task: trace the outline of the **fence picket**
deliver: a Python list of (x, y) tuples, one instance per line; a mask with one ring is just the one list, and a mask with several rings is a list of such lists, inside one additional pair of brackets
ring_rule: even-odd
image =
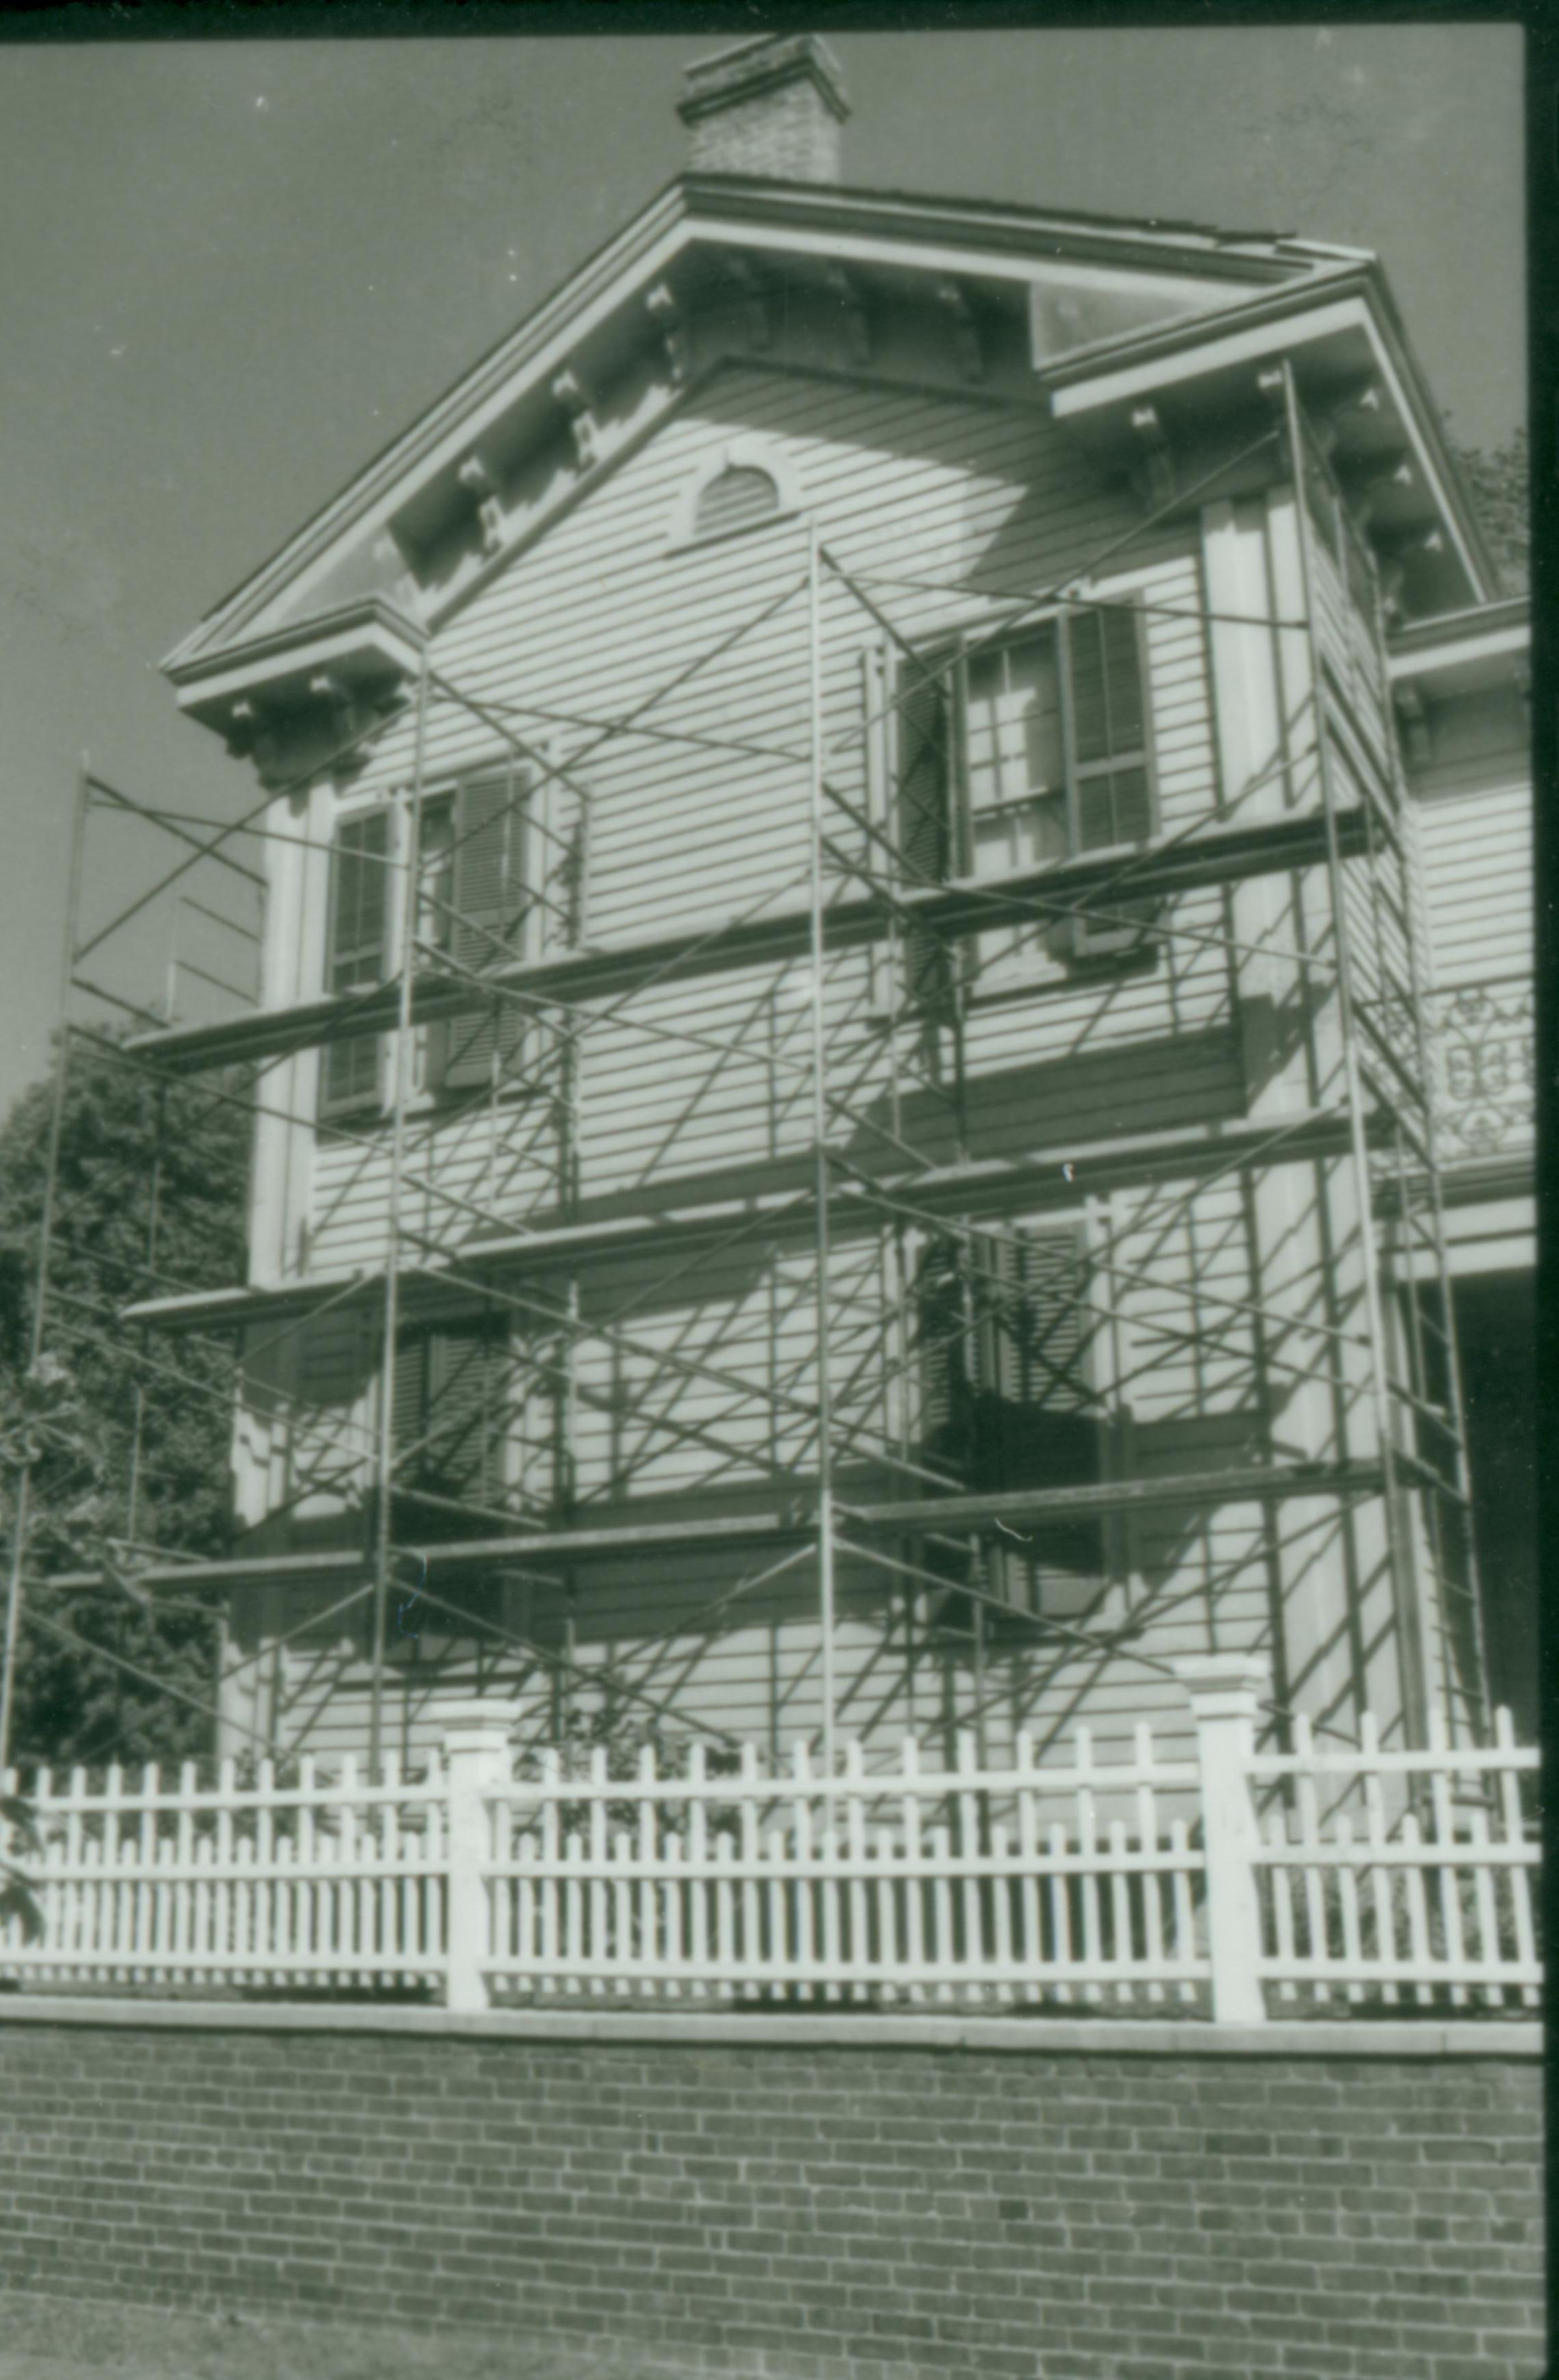
[[(1433, 1996), (1425, 1977), (1431, 1962), (1429, 1928), (1423, 1869), (1414, 1862), (1402, 1869), (1407, 1904), (1411, 1961), (1420, 1978), (1413, 1985), (1414, 1995), (1420, 2005), (1428, 2005)], [(1415, 1852), (1422, 1845), (1420, 1830), (1417, 1815), (1409, 1811), (1401, 1821), (1401, 1840), (1407, 1851)]]
[(1530, 1894), (1536, 1861), (1520, 1781), (1538, 1766), (1502, 1718), (1492, 1744), (1386, 1751), (1372, 1726), (1345, 1750), (1300, 1724), (1287, 1753), (1231, 1739), (1227, 1677), (1214, 1666), (1197, 1709), (1224, 1729), (1219, 1787), (1265, 1809), (1260, 1827), (1223, 1828), (1210, 1866), (1200, 1760), (1166, 1755), (1145, 1723), (1105, 1758), (1085, 1727), (1042, 1766), (1026, 1733), (996, 1763), (966, 1733), (945, 1754), (905, 1740), (894, 1767), (872, 1771), (854, 1740), (828, 1769), (802, 1743), (773, 1777), (750, 1745), (731, 1776), (695, 1754), (669, 1766), (647, 1746), (633, 1779), (616, 1777), (603, 1750), (568, 1767), (554, 1746), (530, 1779), (514, 1778), (505, 1729), (480, 1705), (444, 1762), (410, 1776), (393, 1759), (369, 1779), (351, 1760), (245, 1775), (227, 1758), (202, 1787), (193, 1767), (37, 1779), (43, 1940), (30, 1946), (14, 1920), (0, 1926), (0, 1975), (29, 1987), (75, 1978), (112, 1989), (339, 1988), (357, 1978), (460, 1991), (462, 2008), (501, 1998), (703, 2004), (760, 1999), (969, 2008), (1099, 2003), (1113, 2010), (1206, 2004), (1213, 1986), (1211, 1886), (1253, 1896), (1216, 1973), (1224, 2015), (1260, 2021), (1263, 1987), (1287, 2013), (1332, 2002), (1500, 2011), (1538, 2006), (1541, 1985)]
[(1034, 1767), (1033, 1736), (1025, 1730), (1019, 1734), (1015, 1748), (1017, 1774), (1017, 1810), (1021, 1875), (1021, 1937), (1029, 1975), (1024, 1996), (1031, 2006), (1041, 1998), (1041, 1985), (1034, 1977), (1044, 1955), (1039, 1875), (1039, 1804), (1033, 1779)]
[[(1154, 1762), (1154, 1743), (1150, 1727), (1144, 1722), (1138, 1725), (1134, 1737), (1135, 1765), (1141, 1776), (1136, 1791), (1137, 1840), (1144, 1847), (1157, 1842), (1159, 1833), (1154, 1789), (1149, 1779)], [(1143, 1870), (1141, 1880), (1144, 1946), (1150, 1968), (1162, 1968), (1164, 1957), (1160, 1875), (1154, 1869)], [(1166, 1985), (1150, 1973), (1145, 1991), (1149, 2002), (1163, 2002)]]
[[(858, 1740), (852, 1739), (845, 1747), (845, 1774), (852, 1789), (845, 1802), (845, 1817), (851, 1879), (849, 1885), (849, 1957), (858, 1970), (871, 1964), (867, 1909), (867, 1837), (864, 1794), (865, 1788), (864, 1752)], [(869, 1986), (858, 1978), (851, 1988), (851, 1995), (857, 2003), (869, 1998)]]
[[(1446, 1959), (1452, 1969), (1460, 1971), (1466, 1964), (1461, 1922), (1458, 1871), (1456, 1861), (1456, 1841), (1447, 1767), (1440, 1767), (1431, 1777), (1431, 1802), (1435, 1842), (1445, 1850), (1446, 1859), (1435, 1871), (1439, 1912), (1444, 1939)], [(1445, 1754), (1449, 1749), (1443, 1716), (1436, 1710), (1431, 1714), (1430, 1737), (1431, 1748)], [(1464, 1985), (1454, 1982), (1449, 1988), (1453, 2006), (1466, 2006), (1468, 1995)]]
[[(1103, 1953), (1099, 1889), (1096, 1805), (1093, 1787), (1093, 1742), (1091, 1730), (1079, 1726), (1074, 1740), (1076, 1744), (1078, 1832), (1080, 1850), (1084, 1864), (1081, 1871), (1081, 1884), (1084, 1960), (1094, 1971), (1102, 1964)], [(1083, 1988), (1083, 1998), (1097, 2001), (1104, 1998), (1103, 1985), (1092, 1976)]]
[[(1524, 1867), (1512, 1864), (1507, 1871), (1517, 1960), (1522, 1966), (1536, 1968), (1537, 1955), (1529, 1878)], [(1500, 1804), (1505, 1845), (1513, 1848), (1524, 1842), (1525, 1828), (1516, 1768), (1509, 1764), (1498, 1771)], [(1510, 1755), (1516, 1750), (1514, 1726), (1509, 1709), (1502, 1708), (1496, 1713), (1495, 1729), (1496, 1749)], [(1537, 2006), (1541, 1996), (1534, 1983), (1525, 1985), (1521, 1996), (1525, 2005)]]

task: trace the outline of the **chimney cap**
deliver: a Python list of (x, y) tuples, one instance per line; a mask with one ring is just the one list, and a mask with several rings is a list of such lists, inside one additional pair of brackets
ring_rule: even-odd
[(701, 117), (737, 102), (746, 101), (801, 77), (809, 79), (833, 115), (842, 124), (852, 111), (840, 64), (825, 40), (815, 32), (783, 35), (767, 34), (749, 39), (691, 64), (684, 71), (685, 90), (677, 112), (691, 128)]

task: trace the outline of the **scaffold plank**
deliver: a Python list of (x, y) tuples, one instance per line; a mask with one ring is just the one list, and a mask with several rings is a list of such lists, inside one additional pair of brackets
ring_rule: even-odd
[[(1080, 1487), (856, 1503), (840, 1500), (840, 1514), (853, 1529), (969, 1532), (1003, 1522), (1073, 1519), (1113, 1512), (1250, 1502), (1270, 1504), (1305, 1497), (1348, 1499), (1380, 1494), (1384, 1477), (1378, 1463), (1270, 1464), (1120, 1480)], [(600, 1527), (535, 1531), (517, 1536), (396, 1546), (394, 1554), (433, 1571), (483, 1564), (515, 1564), (540, 1556), (623, 1558), (650, 1546), (665, 1550), (805, 1540), (816, 1531), (814, 1519), (789, 1511), (659, 1523), (633, 1519)], [(369, 1565), (361, 1551), (169, 1563), (137, 1569), (137, 1586), (221, 1583), (237, 1586), (367, 1572)], [(52, 1587), (79, 1590), (103, 1585), (100, 1572), (62, 1572), (49, 1581)]]
[[(1276, 1135), (1270, 1121), (1217, 1123), (1185, 1131), (1128, 1135), (1016, 1160), (985, 1160), (839, 1183), (830, 1193), (837, 1228), (870, 1226), (881, 1198), (912, 1193), (916, 1204), (951, 1214), (991, 1216), (1046, 1206), (1071, 1207), (1085, 1193), (1252, 1164), (1336, 1155), (1348, 1147), (1348, 1120), (1339, 1111), (1319, 1109), (1297, 1115)], [(514, 1270), (569, 1265), (587, 1257), (655, 1251), (749, 1224), (767, 1236), (781, 1229), (804, 1238), (815, 1229), (813, 1194), (788, 1188), (661, 1210), (464, 1241), (443, 1257), (422, 1256), (414, 1269), (402, 1265), (403, 1281), (414, 1300), (419, 1277), (434, 1294), (445, 1266)], [(121, 1319), (170, 1330), (234, 1328), (307, 1315), (319, 1305), (372, 1294), (383, 1281), (377, 1269), (264, 1286), (231, 1287), (138, 1301), (122, 1309)]]
[[(932, 931), (969, 935), (1028, 919), (1033, 901), (1082, 904), (1124, 885), (1131, 901), (1160, 898), (1243, 879), (1323, 865), (1328, 856), (1325, 820), (1317, 810), (1255, 825), (1212, 830), (1191, 840), (1045, 863), (997, 879), (921, 887), (907, 881), (888, 885), (897, 910)], [(493, 970), (481, 985), (425, 977), (414, 986), (410, 1018), (418, 1025), (471, 1014), (500, 991), (558, 1002), (623, 993), (651, 977), (673, 972), (682, 979), (803, 957), (811, 944), (811, 905), (725, 926), (579, 951)], [(244, 1017), (132, 1035), (124, 1046), (184, 1074), (394, 1029), (399, 1011), (397, 986), (392, 980), (374, 993), (318, 998)], [(834, 902), (826, 912), (828, 951), (864, 946), (887, 935), (894, 918), (887, 901), (873, 894)], [(1368, 837), (1363, 809), (1347, 809), (1336, 821), (1343, 857), (1364, 856)]]

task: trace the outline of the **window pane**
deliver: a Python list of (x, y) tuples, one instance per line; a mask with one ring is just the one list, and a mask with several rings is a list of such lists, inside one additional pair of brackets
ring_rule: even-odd
[(387, 891), (387, 818), (380, 811), (345, 822), (338, 832), (332, 867), (330, 990), (340, 992), (380, 981), (384, 970), (384, 922)]
[(974, 814), (1060, 786), (1064, 777), (1058, 674), (1054, 638), (1048, 634), (984, 651), (970, 660), (967, 681), (967, 767), (970, 808)]

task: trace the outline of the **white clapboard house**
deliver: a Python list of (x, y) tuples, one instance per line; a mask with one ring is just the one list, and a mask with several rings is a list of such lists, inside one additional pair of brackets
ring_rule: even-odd
[(1519, 1416), (1498, 1402), (1519, 1368), (1532, 1262), (1526, 611), (1502, 592), (1389, 287), (1371, 255), (1290, 237), (857, 189), (840, 164), (847, 95), (826, 42), (766, 35), (689, 69), (687, 169), (193, 631), (165, 664), (181, 707), (253, 765), (269, 797), (260, 1005), (236, 1024), (175, 1024), (136, 1043), (173, 1071), (258, 1066), (248, 1281), (137, 1307), (144, 1324), (229, 1333), (243, 1350), (225, 1633), (231, 1746), (417, 1751), (473, 1693), (514, 1706), (520, 1739), (647, 1728), (767, 1748), (973, 1730), (987, 1742), (1182, 1724), (1176, 1656), (1263, 1650), (1278, 1711), (1421, 1742), (1436, 1711), (1464, 1738), (1521, 1684), (1529, 1580)]

